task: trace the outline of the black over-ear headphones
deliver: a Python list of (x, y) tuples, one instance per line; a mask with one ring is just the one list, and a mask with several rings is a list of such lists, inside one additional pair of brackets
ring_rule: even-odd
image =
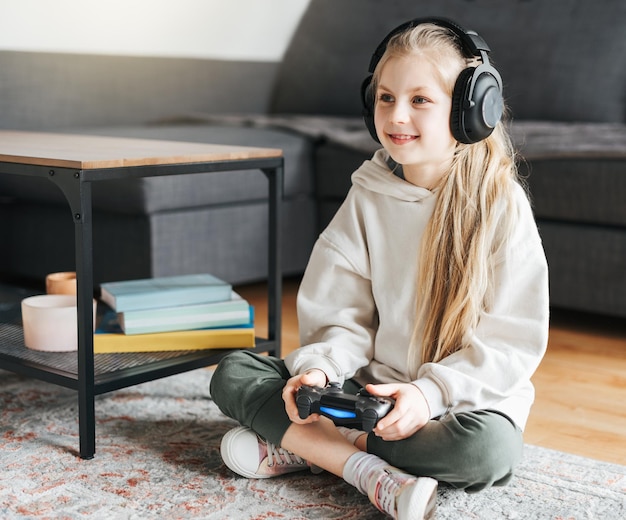
[(451, 132), (455, 139), (461, 143), (470, 144), (481, 141), (491, 134), (503, 113), (502, 80), (497, 70), (490, 65), (488, 57), (490, 49), (484, 40), (475, 32), (464, 29), (450, 20), (442, 18), (418, 18), (402, 24), (390, 32), (379, 45), (372, 56), (369, 66), (369, 75), (362, 84), (361, 91), (363, 106), (363, 116), (367, 127), (372, 137), (379, 142), (376, 132), (374, 121), (375, 94), (371, 85), (373, 72), (383, 55), (390, 39), (397, 34), (421, 24), (430, 23), (449, 29), (459, 37), (463, 50), (467, 57), (476, 56), (483, 62), (477, 67), (469, 67), (461, 71), (456, 81), (452, 97), (451, 124)]

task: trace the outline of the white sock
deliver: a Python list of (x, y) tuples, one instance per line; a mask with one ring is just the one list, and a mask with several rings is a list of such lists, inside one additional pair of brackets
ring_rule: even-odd
[(341, 426), (338, 426), (337, 429), (351, 444), (355, 445), (357, 439), (362, 435), (367, 433), (356, 429), (349, 428)]
[(343, 476), (344, 480), (355, 487), (364, 495), (368, 496), (368, 485), (371, 478), (379, 471), (388, 466), (388, 463), (375, 455), (369, 454), (365, 452), (357, 452), (348, 459), (343, 470)]

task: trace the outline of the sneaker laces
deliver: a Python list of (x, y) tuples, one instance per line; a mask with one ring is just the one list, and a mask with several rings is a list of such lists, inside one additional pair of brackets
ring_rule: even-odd
[(305, 465), (306, 461), (297, 455), (271, 443), (266, 440), (268, 461), (268, 467), (274, 466), (274, 464), (281, 465)]
[(375, 504), (378, 509), (394, 517), (396, 516), (396, 499), (405, 485), (415, 480), (415, 478), (408, 476), (391, 472), (385, 469), (377, 480), (370, 496), (370, 500)]

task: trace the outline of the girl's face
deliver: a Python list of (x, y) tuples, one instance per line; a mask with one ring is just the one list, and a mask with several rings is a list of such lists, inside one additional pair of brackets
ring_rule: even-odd
[(433, 65), (421, 55), (414, 54), (409, 56), (391, 58), (383, 65), (376, 94), (375, 115), (375, 125), (379, 139), (394, 161), (402, 165), (406, 180), (431, 190), (449, 170), (457, 143), (450, 131), (451, 97), (443, 88)]

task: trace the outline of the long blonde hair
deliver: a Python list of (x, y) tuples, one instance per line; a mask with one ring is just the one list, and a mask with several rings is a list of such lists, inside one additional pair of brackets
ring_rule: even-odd
[[(409, 356), (411, 365), (415, 368), (417, 353), (421, 350), (421, 363), (436, 362), (465, 347), (468, 334), (477, 326), (481, 312), (488, 306), (491, 297), (493, 276), (500, 245), (515, 225), (514, 186), (518, 178), (514, 152), (503, 124), (499, 122), (491, 136), (475, 144), (457, 144), (451, 169), (437, 187), (438, 197), (434, 213), (427, 227), (421, 244), (418, 263), (416, 315), (414, 334)], [(392, 57), (418, 54), (432, 61), (443, 85), (451, 96), (458, 73), (473, 63), (462, 55), (458, 37), (446, 28), (431, 24), (423, 24), (395, 36), (390, 40), (374, 74), (372, 86), (376, 87), (383, 65)]]

